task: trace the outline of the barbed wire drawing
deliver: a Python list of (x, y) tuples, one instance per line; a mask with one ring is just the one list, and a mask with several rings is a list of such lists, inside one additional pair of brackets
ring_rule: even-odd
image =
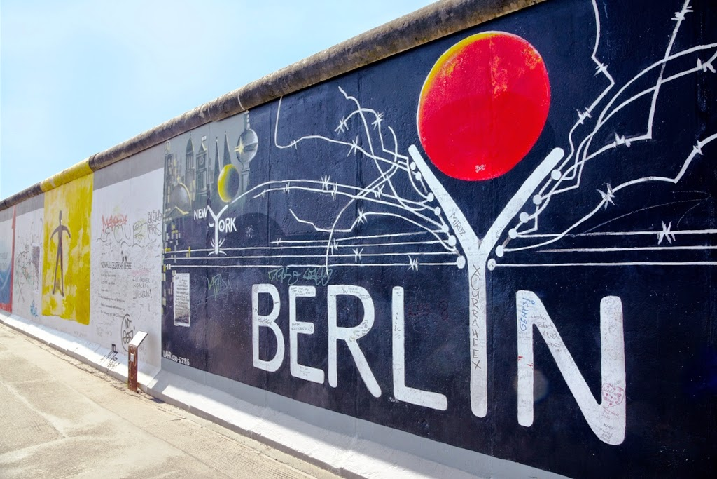
[[(330, 173), (321, 173), (316, 178), (272, 180), (258, 184), (235, 198), (231, 204), (264, 197), (271, 194), (294, 195), (289, 212), (296, 224), (308, 226), (313, 233), (323, 235), (324, 239), (272, 239), (270, 246), (223, 248), (217, 254), (218, 242), (210, 249), (191, 249), (192, 256), (184, 256), (189, 250), (174, 251), (173, 259), (184, 267), (193, 267), (191, 263), (201, 255), (227, 261), (217, 262), (217, 267), (261, 267), (274, 269), (284, 267), (326, 268), (351, 267), (401, 267), (412, 272), (423, 266), (444, 266), (465, 267), (465, 257), (459, 252), (455, 235), (451, 233), (448, 218), (425, 183), (423, 175), (407, 155), (400, 153), (394, 128), (385, 125), (383, 114), (373, 109), (363, 107), (358, 100), (339, 87), (339, 92), (354, 108), (339, 119), (335, 132), (338, 137), (352, 135), (352, 139), (340, 139), (319, 135), (308, 135), (282, 143), (279, 138), (282, 99), (279, 100), (274, 136), (274, 147), (281, 149), (298, 148), (306, 142), (323, 142), (340, 147), (346, 156), (354, 156), (372, 167), (375, 178), (362, 187), (331, 179)], [(327, 204), (335, 213), (329, 221), (321, 222), (297, 212), (296, 207), (313, 194), (329, 200)], [(360, 234), (356, 231), (377, 218), (396, 220), (404, 226), (401, 231), (372, 234)], [(283, 263), (266, 265), (267, 259)]]
[[(312, 177), (270, 180), (257, 184), (232, 200), (231, 205), (286, 194), (289, 215), (295, 226), (307, 227), (309, 239), (269, 238), (269, 246), (226, 247), (215, 242), (212, 248), (168, 251), (164, 261), (182, 268), (323, 268), (327, 271), (344, 267), (403, 267), (407, 274), (426, 267), (454, 267), (467, 273), (471, 370), (470, 391), (472, 413), (479, 418), (487, 415), (487, 275), (497, 267), (538, 267), (567, 265), (602, 266), (678, 264), (683, 265), (717, 265), (709, 261), (624, 261), (541, 263), (537, 254), (524, 263), (508, 263), (503, 260), (518, 252), (551, 252), (576, 253), (575, 249), (557, 247), (560, 240), (571, 236), (594, 237), (651, 236), (656, 245), (643, 248), (703, 249), (716, 246), (696, 244), (682, 245), (677, 238), (716, 235), (717, 229), (677, 229), (683, 217), (663, 221), (659, 230), (595, 231), (607, 221), (589, 231), (578, 230), (598, 213), (612, 207), (625, 190), (644, 184), (678, 185), (695, 161), (704, 154), (704, 148), (717, 138), (717, 132), (702, 136), (673, 166), (675, 170), (635, 177), (615, 184), (607, 183), (588, 200), (589, 210), (560, 231), (544, 231), (542, 217), (565, 214), (557, 200), (567, 192), (583, 189), (585, 167), (613, 150), (633, 155), (637, 146), (655, 138), (655, 118), (665, 86), (692, 75), (714, 75), (717, 43), (701, 44), (673, 52), (680, 28), (692, 12), (690, 0), (686, 0), (672, 18), (675, 23), (663, 55), (620, 86), (607, 65), (600, 60), (601, 18), (597, 0), (591, 0), (595, 25), (595, 42), (589, 58), (606, 85), (584, 110), (579, 110), (564, 145), (549, 152), (517, 189), (481, 237), (477, 232), (432, 170), (416, 145), (411, 144), (403, 154), (396, 133), (380, 111), (362, 105), (358, 98), (339, 87), (339, 93), (351, 107), (338, 120), (332, 135), (312, 134), (287, 139), (283, 137), (282, 102), (279, 98), (273, 132), (274, 147), (281, 150), (298, 150), (309, 144), (322, 144), (341, 157), (353, 157), (372, 174), (359, 185), (332, 179), (332, 171), (320, 171)], [(636, 135), (616, 132), (607, 144), (598, 143), (611, 121), (641, 98), (649, 98), (649, 107), (644, 115), (644, 131)], [(642, 251), (630, 245), (590, 249), (598, 253)], [(691, 59), (691, 67), (669, 74), (667, 67)], [(632, 89), (653, 74), (657, 77), (648, 87), (634, 93)], [(690, 208), (707, 197), (683, 202)], [(637, 205), (635, 212), (655, 205)], [(318, 209), (316, 198), (324, 201)]]
[[(325, 267), (345, 266), (404, 266), (409, 270), (415, 270), (420, 266), (455, 266), (462, 269), (465, 265), (465, 257), (458, 252), (456, 236), (452, 234), (447, 214), (437, 203), (434, 193), (427, 186), (423, 174), (407, 155), (401, 154), (395, 132), (391, 126), (384, 126), (384, 115), (374, 109), (363, 107), (357, 98), (348, 94), (339, 86), (340, 94), (354, 107), (349, 113), (341, 117), (335, 130), (338, 135), (347, 136), (358, 130), (353, 139), (344, 140), (318, 135), (307, 135), (281, 145), (279, 137), (280, 120), (276, 122), (274, 132), (274, 145), (280, 149), (298, 148), (303, 142), (318, 141), (338, 145), (346, 149), (346, 156), (353, 155), (373, 166), (375, 178), (363, 188), (331, 180), (330, 175), (322, 175), (320, 180), (295, 180), (268, 186), (258, 192), (257, 197), (273, 191), (304, 191), (342, 199), (332, 220), (322, 224), (301, 216), (290, 208), (291, 215), (299, 223), (308, 225), (317, 233), (325, 234), (323, 259)], [(377, 217), (390, 218), (414, 230), (372, 235), (355, 235), (356, 229)], [(430, 251), (417, 250), (416, 245), (436, 247)], [(307, 247), (316, 241), (306, 241), (293, 245)], [(350, 217), (346, 225), (340, 226), (346, 216)], [(347, 263), (336, 262), (339, 258), (348, 259)], [(276, 114), (280, 118), (281, 100)], [(341, 249), (351, 249), (343, 255)], [(379, 262), (365, 261), (376, 258)]]
[[(615, 91), (617, 86), (608, 66), (598, 59), (600, 40), (600, 17), (596, 0), (592, 0), (596, 25), (596, 37), (591, 59), (596, 64), (596, 73), (607, 81), (606, 87), (585, 110), (576, 112), (578, 117), (568, 135), (569, 153), (539, 187), (532, 198), (532, 211), (522, 211), (506, 237), (495, 249), (499, 261), (491, 261), (488, 267), (571, 266), (680, 265), (717, 265), (714, 261), (609, 261), (546, 263), (507, 263), (499, 260), (514, 253), (529, 250), (550, 253), (614, 253), (620, 251), (658, 252), (715, 249), (714, 245), (693, 242), (689, 245), (678, 244), (677, 237), (698, 239), (716, 235), (717, 229), (711, 228), (678, 230), (679, 223), (689, 212), (708, 198), (706, 192), (694, 192), (701, 195), (695, 199), (674, 201), (655, 205), (639, 205), (633, 210), (581, 231), (590, 219), (614, 206), (624, 191), (639, 185), (652, 184), (678, 185), (694, 162), (704, 155), (704, 148), (717, 138), (717, 132), (705, 135), (696, 141), (688, 152), (669, 166), (675, 171), (641, 176), (614, 184), (606, 183), (598, 190), (590, 209), (564, 229), (557, 231), (545, 231), (540, 220), (565, 192), (581, 189), (586, 164), (616, 150), (622, 150), (624, 155), (639, 159), (635, 146), (655, 139), (655, 116), (664, 86), (692, 75), (715, 75), (714, 61), (717, 57), (717, 42), (698, 45), (674, 52), (675, 42), (681, 27), (692, 12), (691, 0), (685, 0), (681, 8), (671, 19), (675, 24), (667, 42), (663, 57), (638, 72)], [(640, 229), (627, 231), (596, 231), (612, 222), (627, 216), (650, 209), (685, 202), (690, 208), (674, 221), (664, 219), (659, 230)], [(642, 132), (633, 135), (614, 132), (613, 140), (601, 145), (596, 143), (597, 134), (605, 132), (610, 123), (635, 102), (644, 98), (650, 99)], [(578, 248), (544, 248), (569, 237), (587, 239), (599, 237), (625, 238), (631, 236), (649, 237), (654, 243), (641, 246), (620, 245), (608, 247), (589, 246)], [(684, 62), (691, 61), (691, 66), (666, 76), (666, 67), (679, 61)], [(636, 92), (632, 88), (656, 73), (656, 77), (649, 87)], [(591, 127), (577, 143), (579, 129)], [(563, 209), (553, 214), (565, 214)]]

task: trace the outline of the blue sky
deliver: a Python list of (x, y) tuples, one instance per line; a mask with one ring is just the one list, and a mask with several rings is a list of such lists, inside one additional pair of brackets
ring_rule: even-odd
[(356, 2), (308, 0), (297, 1), (161, 0), (127, 1), (71, 0), (58, 1), (2, 0), (0, 7), (0, 198), (5, 198), (61, 170), (234, 89), (349, 38), (433, 2), (429, 0), (363, 0)]

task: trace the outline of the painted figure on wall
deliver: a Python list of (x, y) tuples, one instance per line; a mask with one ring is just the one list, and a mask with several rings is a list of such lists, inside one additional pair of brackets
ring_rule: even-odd
[(90, 258), (92, 229), (91, 224), (93, 185), (93, 174), (88, 174), (45, 193), (42, 227), (43, 231), (42, 260), (42, 281), (41, 314), (45, 316), (54, 316), (84, 324), (90, 324), (90, 279), (91, 273)]
[[(55, 241), (55, 246), (57, 251), (55, 263), (55, 268), (53, 278), (53, 295), (56, 291), (59, 283), (61, 296), (64, 296), (64, 273), (63, 258), (64, 254), (63, 241), (63, 233), (67, 234), (70, 240), (72, 236), (68, 228), (62, 224), (62, 210), (59, 211), (59, 224), (52, 233), (50, 237), (52, 240), (56, 234), (57, 238)], [(58, 267), (59, 269), (59, 278), (58, 275)]]

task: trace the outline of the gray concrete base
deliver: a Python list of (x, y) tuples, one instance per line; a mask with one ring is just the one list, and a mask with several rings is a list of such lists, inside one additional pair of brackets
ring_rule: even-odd
[[(161, 369), (144, 369), (138, 375), (139, 384), (145, 392), (201, 416), (348, 477), (377, 478), (381, 477), (404, 478), (434, 477), (464, 479), (472, 477), (509, 478), (557, 478), (561, 476), (513, 462), (443, 444), (407, 433), (306, 404), (205, 372), (163, 360)], [(0, 312), (0, 321), (82, 361), (92, 365), (123, 381), (127, 379), (127, 357), (119, 358), (116, 363), (107, 360), (109, 350), (15, 316)]]
[[(109, 349), (97, 344), (48, 327), (15, 315), (10, 315), (4, 311), (0, 311), (0, 322), (31, 336), (58, 350), (95, 367), (100, 370), (122, 381), (126, 381), (128, 373), (127, 368), (128, 357), (124, 351), (116, 355), (116, 359), (111, 355)], [(159, 368), (153, 367), (140, 363), (138, 370), (138, 382), (146, 384), (159, 372)]]

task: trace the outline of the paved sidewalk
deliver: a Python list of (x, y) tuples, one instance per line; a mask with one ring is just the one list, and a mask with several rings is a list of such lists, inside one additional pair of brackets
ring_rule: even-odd
[(0, 324), (0, 478), (144, 478), (313, 478), (326, 479), (338, 477), (331, 473), (144, 394), (129, 392), (124, 384), (11, 328)]

